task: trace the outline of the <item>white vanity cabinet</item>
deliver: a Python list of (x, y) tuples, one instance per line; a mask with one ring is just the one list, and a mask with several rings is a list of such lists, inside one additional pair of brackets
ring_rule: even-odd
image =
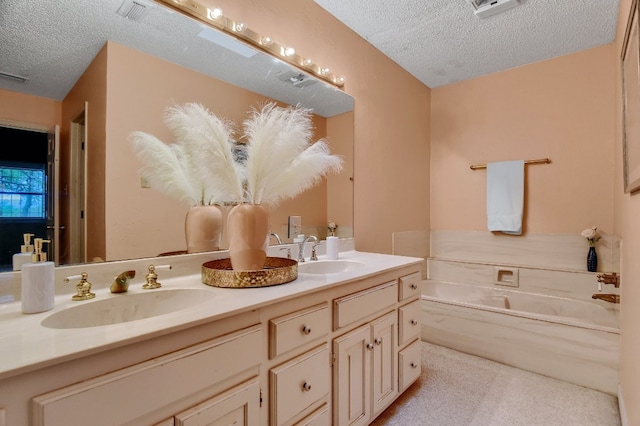
[[(297, 282), (263, 289), (213, 289), (211, 302), (204, 304), (207, 310), (218, 310), (217, 316), (200, 316), (183, 324), (175, 324), (177, 318), (192, 315), (186, 312), (152, 321), (165, 322), (152, 331), (96, 347), (88, 346), (63, 357), (52, 358), (36, 367), (0, 376), (0, 408), (4, 408), (7, 425), (159, 425), (336, 426), (369, 424), (420, 376), (419, 302), (420, 259), (363, 253), (364, 258), (387, 263), (346, 279), (342, 275), (301, 277)], [(48, 350), (55, 354), (57, 344), (85, 339), (100, 343), (104, 337), (125, 333), (135, 327), (150, 326), (152, 319), (143, 324), (134, 322), (113, 326), (40, 332), (52, 336)], [(236, 297), (244, 302), (233, 309), (224, 306), (236, 302)], [(21, 343), (21, 336), (16, 336), (12, 342)], [(200, 284), (197, 279), (191, 286), (197, 288)]]

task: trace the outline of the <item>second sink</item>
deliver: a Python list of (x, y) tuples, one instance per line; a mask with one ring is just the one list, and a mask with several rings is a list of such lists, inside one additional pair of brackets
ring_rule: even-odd
[(43, 327), (58, 329), (82, 328), (109, 325), (139, 320), (166, 314), (185, 309), (201, 303), (212, 297), (212, 293), (203, 289), (170, 289), (158, 291), (151, 291), (143, 293), (137, 293), (121, 294), (104, 299), (87, 302), (78, 302), (79, 304), (49, 315), (41, 323)]
[(311, 274), (326, 274), (347, 272), (359, 269), (364, 266), (364, 263), (348, 260), (322, 260), (318, 261), (312, 261), (298, 265), (298, 270), (300, 273)]

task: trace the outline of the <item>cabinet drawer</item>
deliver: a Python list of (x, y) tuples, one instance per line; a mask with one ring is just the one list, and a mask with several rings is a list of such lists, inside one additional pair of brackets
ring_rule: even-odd
[(325, 344), (270, 370), (270, 379), (271, 425), (282, 425), (299, 413), (329, 394), (330, 388), (331, 372), (329, 350), (327, 345)]
[[(92, 426), (120, 424), (125, 424), (181, 399), (197, 393), (236, 374), (258, 365), (260, 361), (259, 347), (262, 341), (261, 325), (256, 325), (179, 351), (86, 381), (44, 394), (33, 399), (33, 425), (86, 424), (87, 419), (91, 419)], [(107, 411), (109, 415), (96, 415)]]
[(334, 300), (334, 330), (346, 326), (395, 304), (397, 300), (398, 288), (397, 280), (395, 280), (371, 288), (363, 291)]
[(421, 340), (417, 340), (399, 352), (399, 390), (403, 391), (419, 377), (421, 373)]
[(274, 319), (269, 322), (270, 337), (269, 344), (269, 353), (270, 359), (287, 352), (306, 343), (316, 340), (327, 335), (330, 330), (330, 318), (329, 307), (327, 303), (324, 303)]
[(399, 301), (405, 300), (413, 296), (416, 296), (420, 294), (420, 289), (421, 273), (414, 273), (409, 275), (405, 276), (399, 278)]
[(331, 420), (328, 403), (324, 405), (302, 420), (296, 423), (295, 422), (295, 426), (331, 426)]
[(399, 308), (399, 344), (402, 345), (420, 336), (420, 301), (417, 300)]
[(250, 425), (258, 423), (260, 390), (257, 378), (253, 378), (194, 407), (175, 416), (175, 426), (221, 425)]

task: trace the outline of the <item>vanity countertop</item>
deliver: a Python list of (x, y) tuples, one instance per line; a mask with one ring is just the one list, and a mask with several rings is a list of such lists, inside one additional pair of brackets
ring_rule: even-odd
[[(194, 263), (188, 270), (196, 273), (161, 279), (162, 288), (157, 290), (141, 290), (144, 279), (137, 278), (131, 283), (128, 293), (111, 294), (107, 288), (95, 289), (96, 299), (78, 302), (70, 300), (73, 292), (56, 295), (54, 309), (36, 314), (22, 314), (20, 301), (0, 305), (0, 380), (8, 377), (65, 361), (167, 334), (262, 307), (271, 304), (347, 283), (383, 272), (421, 263), (424, 259), (418, 258), (352, 251), (340, 252), (340, 259), (361, 261), (365, 266), (353, 271), (330, 274), (299, 274), (296, 280), (286, 284), (268, 287), (243, 289), (210, 287), (201, 282), (200, 263)], [(180, 288), (190, 288), (205, 289), (211, 297), (189, 308), (150, 318), (110, 325), (83, 328), (55, 329), (42, 326), (40, 322), (54, 313), (79, 304), (90, 303), (112, 297), (127, 297), (132, 294), (153, 291), (160, 291)]]

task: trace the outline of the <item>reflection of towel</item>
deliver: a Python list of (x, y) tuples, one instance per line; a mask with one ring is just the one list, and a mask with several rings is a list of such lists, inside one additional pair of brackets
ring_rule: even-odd
[(500, 231), (514, 235), (520, 235), (522, 232), (522, 224), (524, 197), (524, 161), (520, 160), (518, 161), (510, 161), (491, 163), (487, 163), (487, 223), (489, 231)]

